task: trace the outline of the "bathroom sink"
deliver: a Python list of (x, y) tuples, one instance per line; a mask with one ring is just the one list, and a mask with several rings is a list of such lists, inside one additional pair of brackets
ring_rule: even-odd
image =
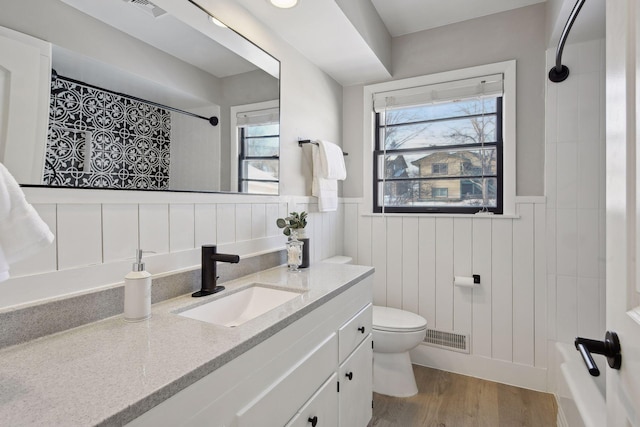
[(257, 284), (253, 284), (244, 289), (177, 314), (181, 316), (223, 326), (230, 327), (238, 326), (267, 312), (301, 295), (302, 291), (282, 290)]

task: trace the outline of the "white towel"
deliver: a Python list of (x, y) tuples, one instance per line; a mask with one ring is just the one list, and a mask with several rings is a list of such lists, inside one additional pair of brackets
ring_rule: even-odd
[(312, 186), (312, 195), (318, 198), (318, 209), (320, 212), (337, 211), (338, 201), (337, 181), (334, 179), (325, 179), (323, 176), (320, 158), (319, 148), (314, 145), (312, 147), (313, 177)]
[(48, 245), (54, 240), (54, 236), (46, 224), (39, 216), (35, 209), (27, 202), (24, 194), (16, 181), (3, 164), (0, 162), (0, 282), (9, 278), (9, 265), (34, 254), (42, 248)]
[(317, 141), (319, 146), (320, 162), (322, 170), (322, 177), (326, 179), (341, 180), (346, 179), (346, 170), (343, 151), (338, 145), (327, 141)]

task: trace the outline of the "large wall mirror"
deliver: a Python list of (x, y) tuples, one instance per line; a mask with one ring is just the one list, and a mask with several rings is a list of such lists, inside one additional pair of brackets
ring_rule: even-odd
[(260, 194), (278, 194), (279, 160), (279, 62), (259, 48), (215, 19), (193, 0), (0, 0), (0, 97), (0, 160), (21, 184), (58, 187), (229, 192)]

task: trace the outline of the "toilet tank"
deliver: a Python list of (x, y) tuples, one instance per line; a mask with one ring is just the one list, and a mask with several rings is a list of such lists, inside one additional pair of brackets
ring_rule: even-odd
[(327, 263), (342, 264), (351, 264), (353, 260), (352, 257), (338, 255), (323, 260), (321, 261)]

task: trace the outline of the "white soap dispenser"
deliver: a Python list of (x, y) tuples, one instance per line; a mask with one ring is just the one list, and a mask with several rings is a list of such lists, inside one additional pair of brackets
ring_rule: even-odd
[(151, 316), (151, 282), (152, 284), (151, 274), (145, 271), (145, 266), (142, 260), (142, 250), (136, 248), (136, 261), (133, 265), (132, 271), (125, 276), (124, 318), (126, 321), (133, 322), (141, 321), (147, 319)]

